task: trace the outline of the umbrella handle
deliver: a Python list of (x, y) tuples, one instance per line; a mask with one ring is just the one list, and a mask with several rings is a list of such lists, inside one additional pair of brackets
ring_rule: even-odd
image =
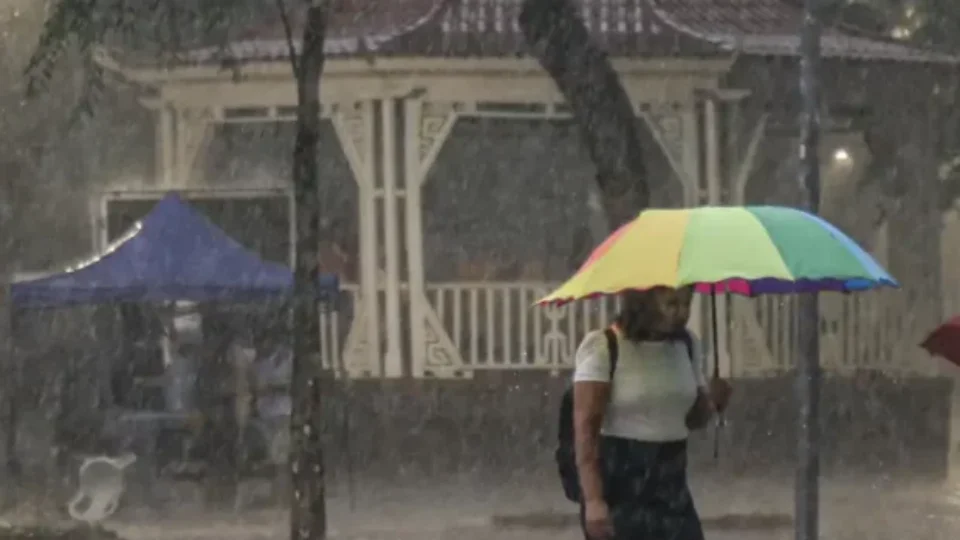
[(715, 460), (719, 460), (720, 446), (720, 433), (725, 426), (726, 426), (726, 422), (723, 413), (719, 412), (716, 419), (714, 434), (714, 441), (713, 456)]
[[(714, 360), (713, 365), (713, 379), (720, 379), (719, 362), (718, 316), (717, 310), (716, 285), (711, 285), (711, 337), (713, 345)], [(713, 456), (715, 460), (719, 460), (720, 436), (720, 431), (725, 423), (722, 411), (717, 413), (714, 435), (714, 443)]]
[(714, 284), (711, 288), (711, 337), (713, 348), (714, 357), (713, 368), (713, 379), (720, 379), (719, 362), (719, 349), (718, 326), (717, 301), (716, 294), (716, 287)]

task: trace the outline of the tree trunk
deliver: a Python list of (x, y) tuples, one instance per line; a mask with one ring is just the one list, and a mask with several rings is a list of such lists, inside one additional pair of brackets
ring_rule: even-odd
[(649, 185), (633, 107), (607, 55), (590, 39), (588, 31), (571, 0), (524, 0), (519, 22), (526, 40), (534, 55), (553, 79), (571, 107), (589, 154), (597, 170), (596, 181), (601, 193), (602, 205), (610, 227), (615, 227), (635, 217), (637, 212), (649, 205)]
[(320, 436), (322, 428), (319, 353), (319, 316), (317, 298), (320, 207), (317, 158), (320, 128), (320, 80), (324, 65), (324, 44), (329, 8), (325, 0), (313, 0), (308, 11), (300, 55), (292, 57), (297, 84), (298, 108), (293, 170), (294, 192), (297, 224), (295, 283), (293, 310), (293, 345), (294, 361), (292, 381), (291, 450), (290, 462), (293, 497), (291, 509), (291, 539), (317, 540), (326, 538), (325, 489), (325, 475)]

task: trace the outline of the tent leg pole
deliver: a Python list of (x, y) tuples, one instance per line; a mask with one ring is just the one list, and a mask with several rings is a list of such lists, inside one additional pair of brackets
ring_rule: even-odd
[(19, 405), (17, 397), (17, 390), (20, 386), (21, 372), (19, 360), (15, 354), (14, 337), (16, 312), (10, 303), (7, 307), (8, 311), (7, 324), (7, 338), (4, 342), (4, 355), (6, 359), (6, 367), (5, 372), (7, 377), (6, 400), (7, 431), (5, 435), (4, 445), (6, 456), (5, 468), (11, 485), (14, 489), (19, 488), (21, 468), (17, 453), (17, 445), (19, 422)]

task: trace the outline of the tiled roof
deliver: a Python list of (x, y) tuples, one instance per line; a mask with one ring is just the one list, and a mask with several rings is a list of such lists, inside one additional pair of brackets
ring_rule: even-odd
[[(573, 0), (580, 4), (582, 17), (595, 38), (611, 55), (625, 57), (676, 56), (700, 56), (732, 51), (765, 56), (788, 56), (797, 54), (802, 11), (788, 0)], [(348, 0), (345, 8), (333, 15), (326, 44), (328, 54), (347, 56), (359, 55), (443, 57), (490, 57), (523, 56), (526, 47), (517, 22), (522, 0)], [(955, 62), (955, 57), (913, 48), (892, 41), (862, 37), (835, 29), (824, 29), (822, 45), (824, 56), (857, 59), (932, 62)], [(245, 32), (230, 44), (228, 57), (242, 61), (260, 61), (287, 58), (288, 48), (282, 24), (277, 20)], [(191, 63), (207, 63), (221, 60), (225, 52), (221, 46), (192, 50), (181, 58)], [(301, 13), (294, 17), (294, 31), (299, 35), (303, 18)]]
[[(797, 54), (799, 47), (799, 32), (803, 17), (801, 6), (786, 0), (650, 0), (657, 16), (670, 26), (683, 33), (729, 50), (764, 56), (788, 56)], [(908, 46), (891, 40), (858, 36), (852, 31), (844, 31), (834, 28), (824, 28), (821, 44), (823, 57), (880, 60), (956, 63), (957, 57)]]

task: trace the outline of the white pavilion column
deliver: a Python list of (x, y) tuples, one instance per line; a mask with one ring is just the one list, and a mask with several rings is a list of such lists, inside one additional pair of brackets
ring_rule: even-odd
[(456, 378), (471, 376), (470, 372), (465, 371), (462, 355), (449, 336), (426, 294), (424, 265), (422, 189), (430, 169), (456, 122), (457, 113), (453, 106), (447, 104), (427, 103), (418, 99), (408, 99), (405, 103), (404, 125), (405, 175), (405, 208), (409, 297), (412, 368), (414, 377)]
[(174, 154), (175, 149), (173, 112), (169, 105), (161, 103), (157, 109), (155, 144), (155, 177), (154, 182), (159, 186), (165, 188), (173, 185), (173, 175), (176, 167)]
[(196, 178), (194, 173), (213, 136), (215, 116), (210, 108), (177, 108), (175, 118), (175, 160), (171, 175), (166, 179), (170, 182), (165, 187), (192, 189), (206, 182), (204, 178)]
[(756, 159), (761, 145), (765, 138), (770, 113), (764, 113), (752, 128), (745, 149), (739, 157), (739, 161), (735, 167), (731, 167), (730, 200), (731, 204), (738, 205), (746, 205), (746, 189), (747, 185), (756, 165)]
[[(727, 145), (728, 163), (724, 170), (725, 180), (721, 192), (724, 202), (734, 205), (746, 204), (746, 188), (757, 162), (757, 155), (765, 138), (769, 117), (768, 113), (761, 114), (752, 125), (745, 124), (743, 114), (744, 100), (749, 97), (749, 91), (738, 89), (725, 89), (714, 92), (730, 111), (730, 119), (724, 127), (730, 138)], [(771, 345), (757, 315), (756, 300), (734, 296), (726, 299), (729, 330), (727, 347), (732, 375), (739, 377), (754, 375), (777, 369), (779, 364), (773, 358), (771, 350), (776, 350), (776, 345)], [(792, 324), (792, 319), (788, 319), (786, 324)], [(781, 332), (774, 332), (778, 337)]]
[[(660, 101), (644, 104), (637, 112), (639, 117), (644, 120), (671, 167), (673, 174), (682, 185), (682, 204), (685, 208), (701, 205), (702, 183), (700, 145), (700, 137), (701, 129), (694, 90), (691, 86), (687, 91), (685, 98), (680, 97), (675, 101)], [(699, 337), (707, 336), (702, 315), (704, 301), (698, 294), (694, 298), (688, 328)]]
[[(707, 200), (706, 205), (723, 205), (720, 151), (720, 137), (721, 123), (719, 119), (718, 100), (711, 96), (705, 100), (704, 120), (705, 138), (705, 168)], [(711, 354), (711, 358), (717, 358), (719, 362), (719, 373), (721, 377), (730, 377), (732, 373), (731, 359), (728, 347), (728, 315), (726, 295), (716, 295), (716, 319), (717, 337), (716, 341), (719, 355)], [(713, 317), (708, 305), (708, 319), (707, 324), (711, 325), (712, 333)], [(713, 337), (711, 333), (711, 342), (708, 349), (713, 350)]]
[(330, 115), (358, 188), (358, 201), (360, 260), (360, 291), (355, 303), (353, 318), (346, 340), (343, 353), (343, 364), (347, 375), (354, 378), (367, 377), (380, 377), (383, 371), (381, 350), (380, 313), (379, 307), (380, 271), (377, 253), (378, 238), (377, 225), (377, 197), (375, 165), (375, 119), (373, 102), (368, 100), (338, 108)]
[(383, 238), (385, 269), (385, 301), (386, 347), (384, 362), (384, 376), (388, 378), (396, 378), (404, 376), (402, 332), (401, 334), (400, 281), (399, 244), (401, 240), (399, 235), (398, 202), (399, 192), (397, 182), (398, 163), (397, 154), (397, 103), (395, 99), (382, 99), (380, 103), (382, 165), (383, 227)]
[[(689, 101), (680, 112), (681, 120), (682, 152), (681, 156), (682, 176), (685, 207), (697, 207), (700, 203), (701, 183), (700, 134), (700, 123), (698, 118), (696, 101)], [(707, 335), (703, 319), (703, 297), (695, 294), (692, 307), (690, 320), (688, 326), (693, 333), (702, 338)]]

